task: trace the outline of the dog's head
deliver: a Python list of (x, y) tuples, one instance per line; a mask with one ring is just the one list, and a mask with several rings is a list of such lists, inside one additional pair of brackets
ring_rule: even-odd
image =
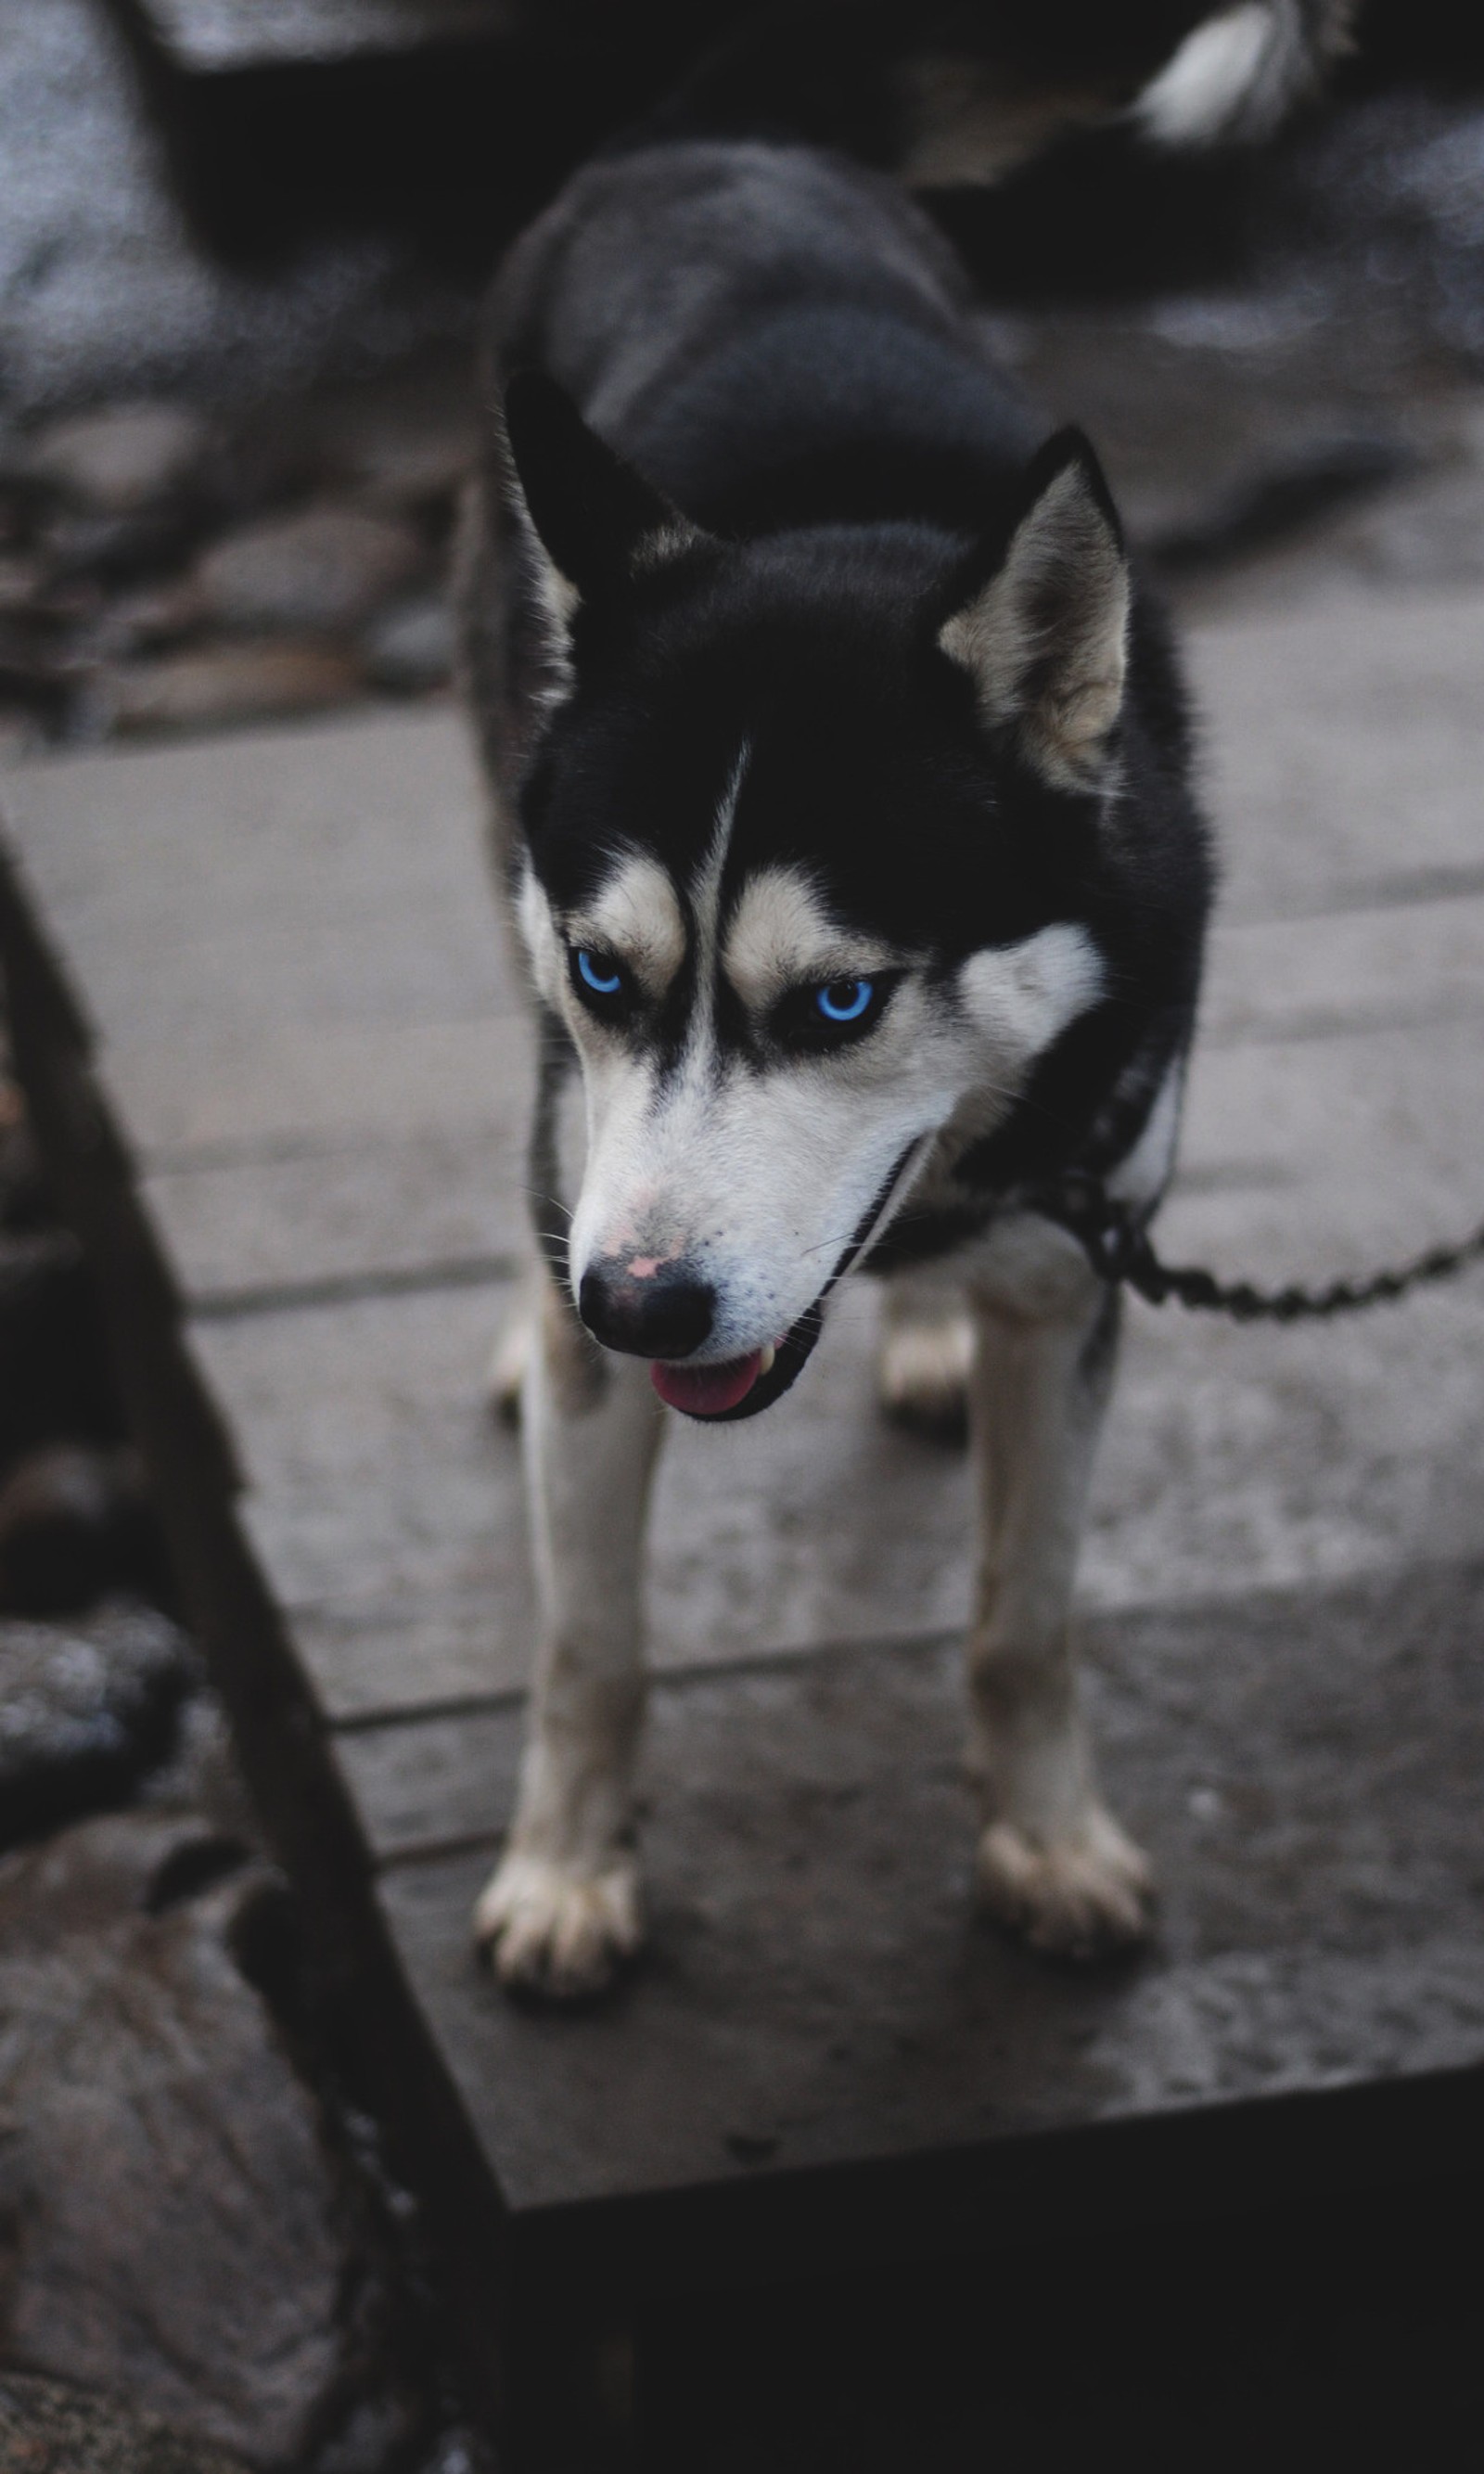
[(1090, 448), (1068, 432), (1036, 458), (1015, 505), (975, 551), (932, 526), (827, 527), (731, 545), (698, 530), (601, 444), (549, 381), (525, 377), (509, 391), (506, 534), (523, 567), (526, 699), (517, 907), (541, 999), (564, 1022), (582, 1062), (588, 1124), (585, 1174), (569, 1234), (570, 1275), (582, 1319), (602, 1345), (651, 1358), (661, 1396), (696, 1417), (748, 1416), (786, 1390), (810, 1351), (832, 1283), (901, 1204), (940, 1131), (989, 1132), (1055, 1044), (1107, 991), (1090, 861), (1118, 776), (1130, 589), (1118, 524)]

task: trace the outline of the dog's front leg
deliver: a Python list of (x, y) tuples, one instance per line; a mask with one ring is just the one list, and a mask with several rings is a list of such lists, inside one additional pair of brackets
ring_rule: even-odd
[(896, 1422), (942, 1443), (961, 1443), (966, 1426), (968, 1379), (976, 1346), (974, 1320), (964, 1297), (961, 1280), (932, 1266), (923, 1271), (897, 1273), (886, 1283), (878, 1370), (879, 1397), (885, 1414)]
[(985, 1805), (978, 1868), (981, 1893), (989, 1909), (1045, 1950), (1079, 1955), (1138, 1938), (1145, 1928), (1151, 1882), (1147, 1861), (1105, 1808), (1097, 1793), (1068, 1628), (1073, 1582), (1093, 1456), (1114, 1372), (1119, 1297), (1095, 1278), (1071, 1243), (1040, 1223), (1023, 1222), (1008, 1229), (974, 1294), (979, 1341), (970, 1384), (971, 1427), (977, 1455), (982, 1526), (978, 1608), (969, 1648), (971, 1759)]
[(598, 1989), (642, 1939), (639, 1870), (633, 1842), (632, 1780), (645, 1702), (640, 1597), (645, 1521), (663, 1417), (645, 1362), (598, 1354), (548, 1276), (543, 1275), (540, 1307), (524, 1379), (522, 1413), (541, 1630), (517, 1810), (504, 1855), (475, 1909), (475, 1927), (503, 1980), (571, 1997)]

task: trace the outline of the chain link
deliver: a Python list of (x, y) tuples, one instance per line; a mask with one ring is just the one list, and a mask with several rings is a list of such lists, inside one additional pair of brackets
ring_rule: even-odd
[(1153, 1305), (1174, 1298), (1189, 1310), (1220, 1312), (1240, 1322), (1264, 1321), (1281, 1323), (1326, 1320), (1402, 1298), (1416, 1289), (1452, 1277), (1484, 1257), (1484, 1225), (1457, 1245), (1431, 1249), (1404, 1265), (1384, 1269), (1362, 1279), (1338, 1279), (1318, 1290), (1296, 1285), (1265, 1292), (1245, 1281), (1224, 1282), (1204, 1267), (1165, 1265), (1156, 1254), (1147, 1233), (1094, 1184), (1071, 1179), (1047, 1196), (1035, 1198), (1034, 1207), (1065, 1227), (1083, 1246), (1095, 1271), (1108, 1282), (1127, 1284)]

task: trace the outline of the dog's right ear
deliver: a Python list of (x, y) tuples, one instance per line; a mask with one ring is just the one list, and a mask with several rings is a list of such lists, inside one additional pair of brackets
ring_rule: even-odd
[(938, 646), (971, 680), (985, 725), (1010, 731), (1033, 767), (1059, 789), (1091, 793), (1108, 784), (1110, 752), (1124, 699), (1131, 591), (1121, 527), (1095, 452), (1081, 432), (1067, 428), (1049, 441), (1028, 469), (1009, 543), (989, 559), (987, 572), (966, 574), (961, 601), (937, 631)]
[(545, 597), (566, 624), (579, 604), (612, 599), (639, 578), (701, 546), (708, 538), (590, 428), (561, 387), (543, 372), (529, 370), (511, 377), (504, 398), (504, 434), (508, 451), (507, 487), (512, 486), (531, 534), (549, 570)]

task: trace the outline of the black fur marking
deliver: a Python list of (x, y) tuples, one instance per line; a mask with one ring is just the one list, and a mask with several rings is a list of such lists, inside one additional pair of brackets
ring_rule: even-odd
[[(989, 575), (1047, 478), (1075, 454), (1117, 539), (1117, 519), (1090, 449), (1064, 435), (1035, 454), (1038, 424), (965, 314), (965, 286), (939, 237), (886, 182), (795, 144), (681, 139), (633, 147), (587, 168), (515, 251), (496, 298), (491, 369), (537, 368), (560, 383), (603, 436), (600, 447), (549, 386), (528, 377), (511, 396), (511, 428), (536, 524), (583, 596), (571, 628), (572, 691), (556, 712), (520, 725), (519, 833), (556, 913), (576, 910), (624, 848), (651, 854), (687, 901), (714, 845), (718, 801), (743, 742), (749, 750), (725, 852), (721, 915), (759, 867), (800, 869), (826, 913), (918, 967), (942, 1005), (965, 958), (1067, 922), (1083, 931), (1104, 964), (1106, 995), (1049, 1046), (994, 1132), (964, 1147), (945, 1203), (904, 1213), (871, 1255), (874, 1269), (965, 1243), (1004, 1208), (1064, 1174), (1107, 1177), (1134, 1146), (1193, 1019), (1213, 867), (1193, 793), (1185, 693), (1164, 618), (1134, 579), (1126, 682), (1107, 792), (1052, 788), (1013, 731), (985, 727), (970, 677), (938, 647), (941, 625)], [(471, 669), (490, 746), (522, 689), (499, 650), (531, 635), (529, 571), (491, 554), (471, 570), (506, 598), (502, 616), (470, 622)], [(670, 1062), (680, 1054), (695, 996), (693, 953), (643, 1032)], [(769, 1046), (720, 987), (717, 1029), (736, 1061), (757, 1065)], [(754, 1414), (796, 1376), (815, 1336), (796, 1325), (773, 1370), (733, 1416)], [(633, 555), (660, 524), (672, 535), (663, 559)]]
[(510, 449), (532, 521), (562, 576), (585, 596), (621, 592), (645, 543), (684, 528), (675, 508), (582, 422), (567, 394), (538, 368), (514, 373), (504, 393), (504, 413)]

